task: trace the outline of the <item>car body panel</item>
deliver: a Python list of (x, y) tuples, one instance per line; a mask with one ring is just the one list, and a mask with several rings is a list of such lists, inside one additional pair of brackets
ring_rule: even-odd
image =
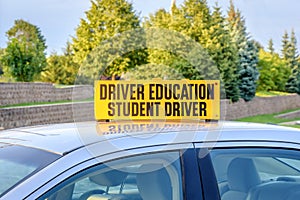
[[(74, 124), (74, 123), (40, 126), (15, 129), (0, 132), (0, 142), (15, 144), (43, 149), (48, 151), (55, 152), (62, 155), (79, 148), (95, 143), (109, 140), (122, 145), (124, 149), (129, 148), (140, 147), (140, 143), (136, 143), (135, 139), (147, 140), (153, 146), (161, 144), (180, 142), (180, 143), (189, 142), (202, 142), (211, 140), (216, 141), (282, 141), (300, 144), (300, 137), (298, 129), (288, 128), (279, 126), (271, 125), (249, 123), (237, 122), (219, 122), (216, 126), (206, 127), (202, 128), (200, 125), (198, 130), (189, 129), (185, 130), (179, 129), (172, 129), (171, 131), (145, 132), (114, 134), (102, 136), (97, 133), (96, 126), (96, 122), (89, 122)], [(121, 143), (122, 139), (127, 141), (125, 143)]]
[(61, 155), (61, 158), (49, 165), (8, 192), (4, 197), (8, 199), (35, 199), (60, 182), (73, 174), (98, 163), (103, 163), (111, 160), (145, 153), (187, 149), (200, 148), (241, 147), (261, 147), (284, 148), (300, 149), (300, 131), (296, 129), (270, 125), (248, 123), (232, 122), (221, 122), (207, 126), (200, 125), (199, 127), (190, 126), (174, 128), (171, 130), (160, 130), (147, 132), (121, 133), (116, 134), (102, 135), (97, 132), (97, 122), (87, 122), (87, 123), (50, 125), (21, 128), (3, 131), (0, 131), (0, 143), (25, 146), (40, 149)]

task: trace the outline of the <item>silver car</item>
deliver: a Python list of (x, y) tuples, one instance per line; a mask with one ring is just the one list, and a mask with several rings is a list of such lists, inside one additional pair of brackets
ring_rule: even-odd
[(1, 199), (17, 200), (22, 199), (57, 200), (109, 200), (172, 200), (192, 200), (196, 199), (211, 200), (300, 200), (300, 130), (271, 125), (233, 122), (213, 122), (205, 124), (160, 122), (156, 123), (102, 123), (88, 122), (74, 124), (61, 124), (20, 128), (0, 132), (0, 193)]

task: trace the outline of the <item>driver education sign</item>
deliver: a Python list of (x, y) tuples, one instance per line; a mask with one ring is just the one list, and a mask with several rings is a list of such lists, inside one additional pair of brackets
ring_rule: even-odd
[(141, 80), (125, 81), (100, 80), (95, 82), (95, 116), (96, 120), (162, 120), (201, 119), (207, 119), (218, 120), (220, 117), (220, 82), (217, 80), (161, 80), (143, 81)]

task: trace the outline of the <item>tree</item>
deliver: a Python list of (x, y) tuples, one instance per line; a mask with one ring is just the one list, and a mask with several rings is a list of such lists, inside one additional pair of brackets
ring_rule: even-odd
[(241, 15), (240, 11), (235, 9), (234, 5), (232, 0), (231, 0), (227, 18), (228, 24), (228, 29), (230, 32), (231, 39), (237, 50), (238, 56), (238, 67), (237, 71), (239, 79), (239, 89), (240, 95), (245, 101), (249, 101), (255, 96), (256, 90), (256, 82), (258, 78), (258, 71), (256, 67), (258, 60), (258, 49), (257, 49), (254, 41), (250, 40), (250, 36), (247, 32), (244, 18)]
[[(174, 77), (174, 75), (170, 75), (171, 72), (181, 74), (181, 78), (194, 79), (198, 78), (197, 73), (193, 73), (191, 69), (192, 68), (191, 63), (186, 62), (180, 55), (176, 55), (175, 51), (178, 52), (178, 49), (186, 49), (186, 43), (178, 41), (184, 36), (176, 37), (176, 33), (173, 34), (172, 31), (180, 32), (182, 29), (181, 25), (185, 23), (184, 22), (180, 12), (174, 4), (172, 4), (171, 13), (168, 12), (164, 9), (160, 9), (153, 14), (150, 14), (149, 18), (147, 18), (143, 24), (144, 29), (154, 28), (158, 30), (158, 32), (162, 33), (166, 30), (170, 30), (169, 34), (161, 35), (161, 38), (159, 38), (155, 41), (148, 38), (148, 43), (151, 42), (150, 46), (159, 46), (162, 48), (160, 49), (147, 48), (148, 56), (147, 62), (150, 63), (138, 70), (143, 70), (144, 67), (152, 68), (148, 70), (151, 71), (162, 72), (160, 73), (151, 73), (150, 77), (155, 77), (151, 74), (154, 74), (158, 77)], [(164, 49), (166, 46), (170, 47)]]
[(289, 56), (288, 54), (289, 54), (290, 43), (289, 40), (289, 36), (287, 32), (288, 31), (285, 31), (283, 36), (282, 39), (282, 48), (281, 52), (283, 59), (287, 60)]
[[(207, 78), (215, 79), (219, 79), (219, 73), (216, 66), (212, 61), (206, 50), (193, 38), (187, 36), (190, 25), (183, 8), (177, 8), (175, 4), (172, 3), (171, 12), (167, 12), (165, 9), (161, 9), (148, 17), (143, 24), (144, 28), (149, 30), (151, 28), (155, 30), (155, 40), (153, 40), (151, 36), (147, 38), (147, 44), (155, 48), (148, 48), (148, 62), (151, 64), (146, 66), (151, 67), (150, 71), (160, 71), (164, 74), (152, 73), (157, 75), (170, 78), (171, 77), (179, 77), (174, 74), (175, 73), (183, 78), (194, 80), (209, 79)], [(164, 69), (157, 70), (159, 67)], [(157, 66), (153, 65), (157, 63)], [(172, 72), (172, 76), (169, 74)]]
[(41, 76), (41, 80), (45, 82), (49, 82), (58, 84), (62, 84), (61, 83), (64, 78), (64, 73), (62, 65), (63, 65), (64, 61), (64, 56), (60, 55), (59, 55), (56, 53), (52, 53), (47, 59), (47, 65), (45, 69), (42, 73)]
[[(231, 44), (228, 32), (224, 27), (225, 23), (224, 19), (218, 7), (212, 15), (211, 13), (206, 0), (186, 0), (180, 8), (175, 7), (173, 6), (171, 15), (165, 11), (159, 17), (165, 20), (159, 20), (158, 15), (156, 20), (150, 20), (152, 24), (157, 24), (161, 21), (160, 25), (179, 32), (188, 36), (194, 40), (202, 46), (202, 51), (197, 54), (193, 54), (194, 59), (203, 60), (211, 60), (215, 62), (207, 66), (208, 69), (217, 68), (219, 72), (217, 73), (213, 70), (209, 73), (208, 70), (202, 70), (202, 73), (205, 72), (205, 77), (211, 77), (213, 76), (208, 74), (218, 74), (217, 77), (221, 76), (226, 93), (226, 98), (236, 101), (239, 99), (237, 83), (236, 70), (235, 66), (236, 64), (236, 56), (234, 48)], [(203, 78), (197, 71), (193, 65), (189, 65), (182, 60), (178, 60), (173, 64), (178, 70), (184, 74), (184, 77), (192, 79), (199, 79)], [(204, 55), (208, 53), (209, 59)], [(208, 64), (203, 63), (204, 66)]]
[(77, 74), (78, 76), (79, 65), (74, 60), (74, 51), (70, 42), (67, 42), (66, 47), (64, 50), (64, 54), (65, 60), (63, 67), (65, 72), (65, 77), (66, 77), (62, 82), (62, 84), (74, 84), (76, 80)]
[(292, 69), (290, 74), (291, 74), (288, 79), (286, 83), (286, 90), (291, 93), (296, 93), (300, 94), (300, 63), (297, 63)]
[[(80, 24), (76, 30), (76, 35), (73, 39), (72, 47), (74, 51), (74, 61), (80, 65), (84, 65), (87, 63), (93, 64), (95, 66), (90, 65), (85, 68), (83, 73), (90, 73), (90, 76), (95, 78), (100, 75), (101, 70), (105, 70), (103, 73), (108, 76), (120, 75), (128, 69), (134, 67), (142, 62), (143, 62), (144, 56), (140, 51), (127, 52), (123, 51), (126, 47), (126, 45), (131, 45), (131, 38), (127, 38), (123, 35), (128, 31), (140, 28), (140, 23), (139, 18), (133, 9), (132, 3), (129, 3), (125, 0), (94, 0), (96, 1), (91, 1), (92, 5), (89, 11), (86, 12), (86, 19), (81, 19)], [(110, 55), (113, 62), (105, 63), (111, 58), (100, 58), (102, 53), (112, 52)], [(115, 36), (117, 41), (122, 43), (118, 44), (114, 43), (113, 38)], [(88, 58), (87, 62), (83, 64), (87, 57)], [(118, 36), (122, 37), (118, 41)], [(100, 63), (97, 61), (102, 60)]]
[(182, 79), (182, 75), (175, 70), (174, 69), (174, 68), (161, 64), (156, 64), (151, 63), (144, 65), (140, 66), (137, 68), (129, 70), (125, 75), (125, 78), (137, 80), (151, 80), (157, 78), (164, 80), (178, 80)]
[(289, 68), (287, 65), (285, 60), (280, 58), (280, 57), (277, 53), (273, 53), (267, 52), (262, 49), (259, 52), (259, 59), (258, 66), (257, 66), (260, 72), (260, 77), (259, 75), (257, 90), (260, 91), (285, 91), (285, 85), (291, 73)]
[(224, 82), (224, 86), (226, 94), (226, 98), (232, 100), (233, 102), (238, 101), (240, 96), (239, 92), (238, 67), (237, 69), (238, 60), (238, 56), (237, 49), (232, 43), (229, 31), (226, 28), (226, 24), (225, 19), (222, 15), (220, 7), (216, 5), (212, 14), (207, 43), (206, 45), (210, 55), (217, 65), (220, 71), (222, 79)]
[(240, 61), (238, 71), (240, 83), (239, 84), (239, 88), (241, 97), (246, 101), (248, 101), (252, 100), (255, 96), (257, 87), (256, 83), (258, 79), (259, 75), (259, 73), (257, 68), (258, 60), (259, 62), (258, 55), (258, 50), (255, 45), (253, 41), (247, 41), (245, 48), (246, 49), (240, 49), (239, 53), (239, 57)]
[[(144, 24), (143, 22), (143, 26), (145, 29), (150, 28), (156, 28), (172, 30), (171, 29), (172, 16), (174, 16), (177, 14), (173, 12), (173, 14), (168, 13), (165, 9), (159, 9), (159, 10), (154, 13), (155, 14), (150, 14), (148, 18), (146, 18)], [(153, 49), (149, 48), (147, 49), (148, 55), (147, 62), (152, 64), (146, 66), (150, 68), (154, 68), (153, 64), (157, 64), (158, 66), (162, 68), (166, 66), (171, 66), (174, 59), (176, 59), (177, 58), (172, 55), (172, 52), (169, 52), (164, 49)], [(172, 6), (172, 10), (174, 10), (177, 8), (174, 8), (174, 3)], [(160, 72), (165, 72), (165, 70), (161, 68)], [(166, 36), (164, 37), (170, 37), (168, 36), (170, 35)]]
[(274, 54), (275, 53), (274, 44), (272, 39), (270, 39), (268, 43), (268, 51), (272, 54)]
[(21, 81), (28, 82), (32, 81), (38, 78), (40, 74), (43, 70), (46, 65), (46, 52), (45, 54), (46, 46), (44, 37), (41, 33), (40, 29), (36, 26), (29, 23), (21, 19), (22, 20), (16, 20), (13, 27), (7, 31), (8, 43), (5, 53), (2, 60), (5, 66), (6, 73), (17, 81)]
[(238, 50), (239, 50), (245, 47), (247, 42), (249, 38), (249, 34), (247, 32), (245, 24), (245, 20), (242, 16), (240, 11), (236, 9), (234, 5), (232, 0), (230, 0), (230, 6), (228, 11), (227, 14), (228, 29), (233, 42), (236, 46)]
[(185, 0), (182, 7), (182, 11), (186, 20), (187, 28), (183, 33), (189, 36), (199, 43), (205, 48), (207, 47), (210, 32), (209, 32), (211, 20), (211, 14), (206, 0)]
[[(0, 49), (0, 61), (1, 61), (3, 56), (4, 56), (5, 50), (6, 49)], [(4, 71), (3, 70), (3, 66), (2, 62), (0, 62), (0, 77), (3, 75)]]
[(291, 93), (299, 93), (300, 95), (300, 86), (299, 88), (300, 82), (300, 69), (299, 64), (297, 60), (299, 56), (298, 54), (297, 47), (297, 42), (294, 30), (292, 30), (290, 40), (288, 40), (287, 33), (284, 34), (282, 47), (283, 57), (287, 64), (291, 72), (286, 84), (286, 91), (290, 92)]
[(70, 43), (68, 41), (65, 50), (64, 48), (64, 53), (63, 55), (59, 55), (56, 53), (51, 54), (47, 59), (47, 66), (41, 75), (41, 80), (45, 82), (49, 82), (59, 84), (70, 85), (74, 84), (77, 75), (78, 69), (79, 68), (78, 64), (73, 61), (73, 55)]

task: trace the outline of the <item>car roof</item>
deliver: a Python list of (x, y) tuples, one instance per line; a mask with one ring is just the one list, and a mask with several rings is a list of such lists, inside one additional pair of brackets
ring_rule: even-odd
[[(128, 142), (137, 138), (131, 135), (141, 136), (154, 135), (156, 137), (149, 137), (147, 142), (149, 146), (153, 145), (179, 143), (180, 141), (172, 139), (178, 135), (193, 133), (193, 137), (188, 137), (181, 140), (184, 142), (208, 142), (207, 135), (214, 134), (215, 138), (210, 139), (218, 142), (227, 141), (276, 141), (300, 144), (300, 130), (281, 126), (254, 123), (234, 122), (215, 122), (202, 124), (186, 122), (175, 122), (171, 128), (158, 128), (150, 130), (133, 130), (131, 134), (130, 129), (125, 132), (99, 132), (99, 123), (93, 122), (82, 122), (80, 123), (71, 123), (61, 124), (43, 125), (31, 127), (26, 127), (0, 131), (0, 144), (27, 146), (28, 147), (35, 148), (63, 155), (80, 148), (94, 144), (102, 141), (119, 140), (123, 141), (122, 146), (126, 148), (136, 148), (140, 146), (139, 142)], [(109, 127), (117, 123), (102, 123), (102, 126)], [(118, 122), (117, 126), (126, 124), (126, 122)], [(157, 122), (158, 126), (166, 122)], [(162, 137), (167, 135), (170, 137)]]

